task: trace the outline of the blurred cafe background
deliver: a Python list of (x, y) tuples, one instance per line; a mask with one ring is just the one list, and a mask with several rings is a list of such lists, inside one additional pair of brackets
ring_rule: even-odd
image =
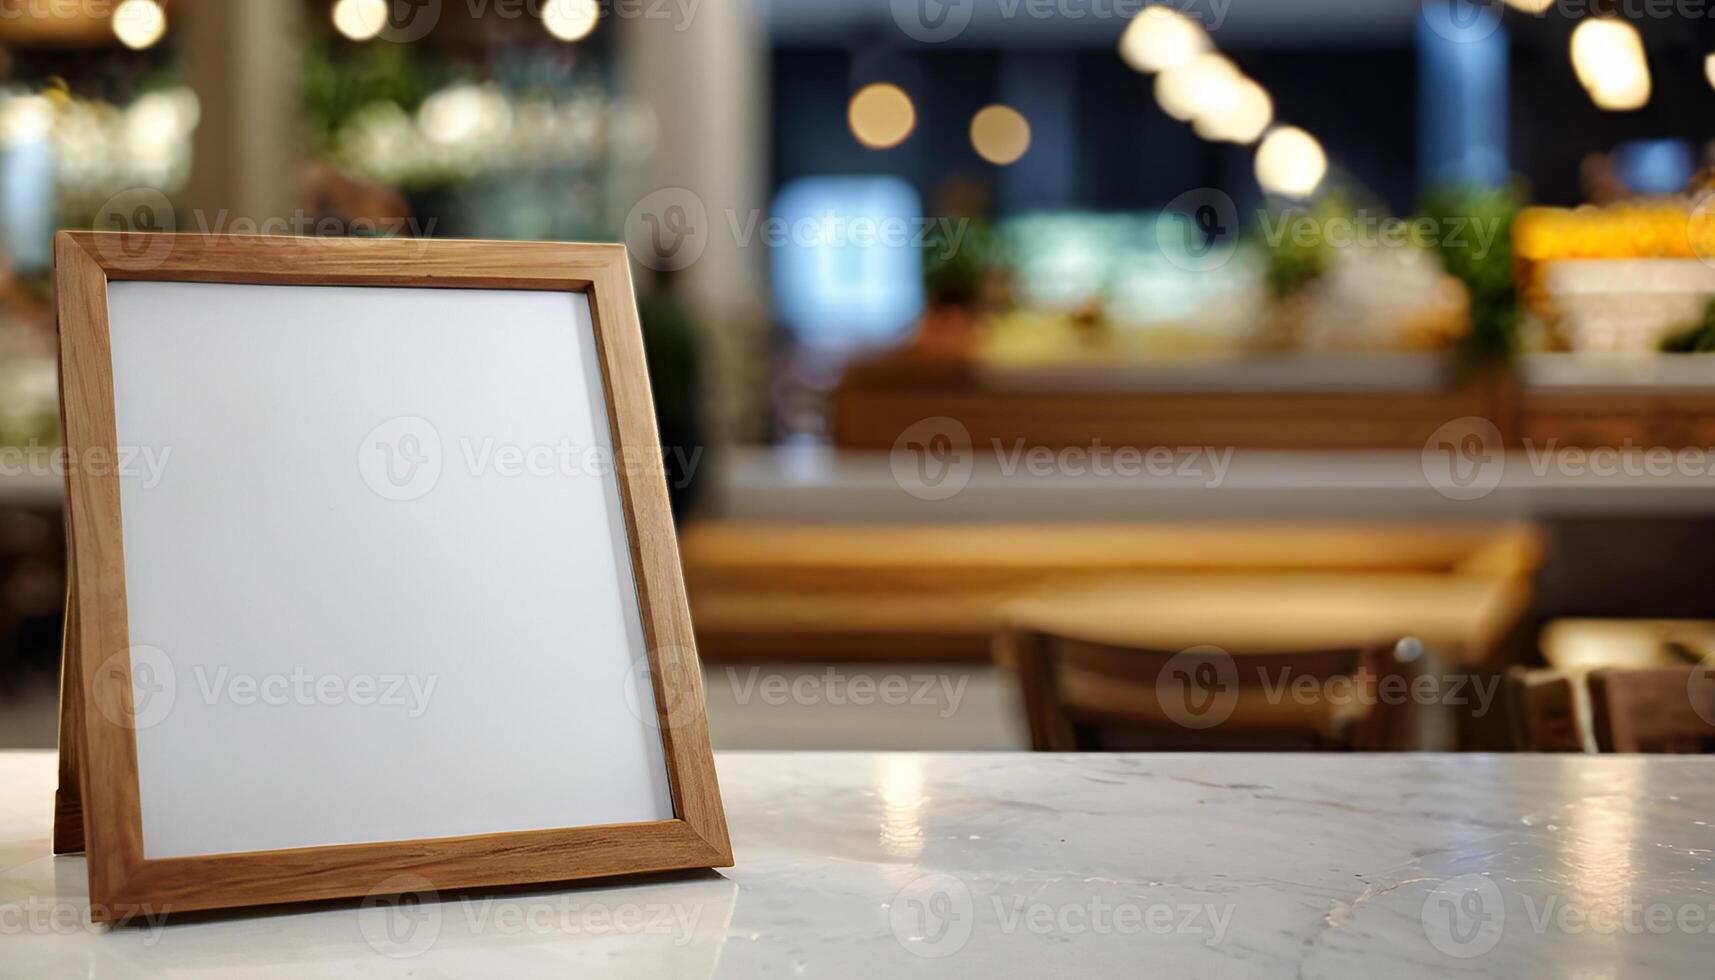
[(716, 745), (731, 748), (1701, 751), (1715, 744), (1715, 600), (1715, 5), (1693, 0), (521, 0), (0, 0), (0, 746), (52, 746), (65, 578), (50, 239), (56, 229), (625, 241), (631, 254)]

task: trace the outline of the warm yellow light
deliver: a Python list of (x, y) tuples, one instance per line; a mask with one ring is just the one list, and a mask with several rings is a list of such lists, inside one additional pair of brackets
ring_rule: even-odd
[(163, 37), (166, 30), (166, 18), (164, 10), (156, 0), (124, 0), (114, 10), (112, 16), (112, 28), (117, 38), (128, 47), (135, 50), (145, 49), (155, 44)]
[(353, 41), (362, 42), (370, 40), (379, 35), (386, 25), (389, 11), (388, 0), (338, 0), (331, 11), (332, 23), (338, 32)]
[(1316, 139), (1301, 128), (1287, 126), (1277, 128), (1268, 133), (1258, 148), (1255, 163), (1257, 179), (1265, 191), (1291, 197), (1305, 197), (1314, 192), (1326, 175), (1327, 163), (1325, 153)]
[(170, 90), (153, 92), (139, 97), (125, 112), (124, 126), (127, 145), (135, 155), (158, 155), (168, 152), (173, 144), (190, 136), (194, 131), (200, 118), (200, 103), (192, 90), (185, 86)]
[(580, 41), (590, 35), (596, 27), (599, 19), (599, 10), (596, 0), (548, 0), (542, 10), (542, 19), (549, 33), (561, 41), (572, 42)]
[(1715, 54), (1710, 54), (1705, 57), (1704, 65), (1706, 78), (1713, 88), (1715, 85)]
[(1648, 104), (1652, 92), (1648, 77), (1646, 75), (1634, 78), (1632, 83), (1622, 87), (1610, 87), (1593, 90), (1589, 93), (1596, 107), (1609, 111), (1630, 111), (1638, 109)]
[(53, 128), (56, 114), (54, 105), (48, 98), (38, 95), (25, 95), (11, 98), (0, 104), (0, 139), (7, 143), (29, 142), (44, 139)]
[(1184, 64), (1164, 71), (1157, 76), (1154, 89), (1157, 100), (1163, 110), (1176, 119), (1188, 122), (1201, 115), (1230, 106), (1238, 97), (1238, 86), (1242, 76), (1230, 60), (1216, 53), (1204, 53)]
[(1122, 58), (1135, 70), (1147, 73), (1162, 71), (1187, 63), (1198, 55), (1208, 51), (1212, 46), (1202, 27), (1183, 14), (1165, 5), (1159, 4), (1147, 7), (1131, 20), (1121, 38), (1119, 48)]
[(1233, 98), (1213, 107), (1196, 118), (1195, 132), (1204, 139), (1246, 144), (1256, 141), (1274, 120), (1272, 100), (1266, 91), (1252, 79), (1241, 77), (1233, 90)]
[(1014, 163), (1027, 152), (1031, 139), (1031, 129), (1025, 117), (1012, 107), (997, 104), (982, 108), (972, 119), (970, 133), (972, 144), (979, 156), (993, 164), (1004, 166)]
[(848, 122), (853, 134), (861, 144), (870, 149), (887, 149), (898, 145), (908, 137), (915, 127), (916, 115), (912, 101), (902, 89), (890, 83), (875, 83), (866, 86), (853, 95), (848, 108)]
[(1571, 56), (1577, 77), (1597, 105), (1603, 109), (1621, 111), (1640, 108), (1650, 100), (1651, 88), (1648, 64), (1641, 37), (1631, 24), (1618, 18), (1594, 17), (1585, 20), (1574, 30), (1571, 40)]
[(446, 146), (480, 147), (492, 144), (511, 127), (511, 109), (504, 96), (495, 87), (460, 84), (438, 91), (427, 98), (418, 109), (418, 128), (430, 142)]
[(1506, 0), (1507, 5), (1526, 13), (1534, 15), (1543, 13), (1555, 4), (1556, 0)]
[(1647, 71), (1628, 76), (1628, 82), (1622, 85), (1606, 86), (1591, 90), (1589, 94), (1598, 108), (1610, 111), (1630, 111), (1638, 109), (1648, 104), (1652, 91)]

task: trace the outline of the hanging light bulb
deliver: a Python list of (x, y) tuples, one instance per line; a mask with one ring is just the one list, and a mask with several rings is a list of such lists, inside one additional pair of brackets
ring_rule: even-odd
[(1282, 126), (1270, 131), (1259, 146), (1255, 157), (1255, 168), (1259, 183), (1267, 192), (1290, 197), (1307, 197), (1315, 191), (1326, 175), (1327, 159), (1322, 147), (1314, 137), (1298, 127)]
[(1256, 141), (1267, 129), (1273, 119), (1272, 99), (1260, 84), (1249, 78), (1241, 77), (1231, 91), (1231, 97), (1209, 108), (1196, 118), (1195, 129), (1198, 136), (1204, 139), (1246, 144)]
[(870, 149), (883, 150), (899, 145), (911, 134), (916, 124), (916, 112), (911, 99), (901, 88), (890, 83), (873, 83), (856, 92), (848, 104), (848, 123), (853, 134), (861, 144)]
[(1153, 73), (1176, 67), (1211, 49), (1212, 44), (1201, 26), (1182, 13), (1162, 4), (1156, 4), (1145, 8), (1133, 18), (1122, 35), (1119, 46), (1121, 57), (1138, 72)]
[(596, 0), (548, 0), (541, 14), (546, 29), (557, 39), (568, 42), (580, 41), (593, 32), (599, 20), (599, 10)]
[(1188, 122), (1206, 113), (1218, 111), (1231, 105), (1239, 98), (1238, 87), (1243, 77), (1229, 59), (1214, 53), (1204, 53), (1183, 64), (1162, 72), (1156, 78), (1154, 93), (1163, 111), (1178, 120)]
[(1634, 26), (1622, 19), (1610, 17), (1595, 17), (1584, 20), (1574, 31), (1571, 40), (1571, 56), (1576, 75), (1598, 107), (1615, 112), (1637, 109), (1648, 103), (1651, 93), (1651, 83), (1647, 59), (1641, 37)]
[(111, 20), (112, 28), (117, 38), (128, 47), (134, 50), (142, 50), (153, 46), (164, 36), (167, 24), (165, 12), (156, 0), (123, 0), (113, 11)]
[(388, 0), (338, 0), (331, 12), (332, 24), (338, 32), (352, 41), (363, 42), (377, 37), (386, 26), (389, 12)]
[(1030, 146), (1031, 132), (1027, 119), (1013, 107), (998, 104), (986, 107), (974, 115), (970, 128), (971, 141), (976, 152), (986, 161), (1001, 166), (1010, 165), (1024, 156)]

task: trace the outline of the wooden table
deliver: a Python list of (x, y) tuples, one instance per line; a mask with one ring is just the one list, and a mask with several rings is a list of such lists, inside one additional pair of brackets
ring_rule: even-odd
[(88, 924), (84, 858), (48, 854), (53, 753), (0, 753), (0, 971), (10, 976), (210, 976), (291, 980), (309, 976), (420, 977), (1133, 977), (1312, 978), (1593, 976), (1686, 977), (1707, 976), (1715, 873), (1715, 761), (1683, 757), (889, 754), (847, 753), (722, 753), (717, 760), (738, 864), (726, 871), (565, 886), (349, 902), (175, 918), (106, 931)]
[[(1104, 580), (1124, 579), (1107, 593), (1156, 588), (1164, 598), (1137, 597), (1142, 609), (1173, 610), (1186, 635), (1235, 623), (1231, 610), (1250, 608), (1256, 630), (1269, 629), (1265, 614), (1276, 615), (1276, 629), (1307, 630), (1328, 616), (1429, 635), (1467, 659), (1480, 657), (1528, 600), (1528, 581), (1543, 556), (1540, 535), (1528, 525), (1245, 524), (778, 524), (711, 522), (691, 525), (681, 533), (681, 551), (701, 653), (706, 660), (983, 660), (1007, 603), (1047, 588), (1070, 594)], [(1194, 592), (1205, 598), (1180, 606)]]
[(1550, 621), (1543, 629), (1540, 644), (1544, 656), (1551, 668), (1579, 675), (1598, 668), (1638, 669), (1689, 665), (1690, 661), (1674, 654), (1669, 648), (1670, 643), (1706, 653), (1715, 651), (1715, 620), (1633, 619), (1588, 619), (1567, 618)]
[[(1234, 656), (1243, 671), (1245, 655), (1395, 647), (1401, 640), (1416, 639), (1413, 658), (1400, 663), (1401, 680), (1427, 684), (1420, 696), (1388, 695), (1401, 713), (1400, 728), (1389, 748), (1452, 750), (1499, 723), (1498, 672), (1489, 668), (1498, 647), (1526, 612), (1530, 599), (1530, 584), (1517, 578), (1400, 573), (1374, 574), (1313, 572), (1289, 575), (1187, 573), (1132, 576), (1029, 592), (1003, 605), (1000, 616), (1007, 626), (1058, 637), (1128, 648), (1169, 653), (1210, 645)], [(1110, 692), (1120, 703), (1137, 707), (1160, 694), (1153, 684), (1140, 691)], [(1028, 669), (1021, 672), (1020, 683), (1043, 684)]]
[(1091, 642), (1172, 651), (1208, 643), (1234, 653), (1327, 650), (1394, 643), (1413, 636), (1448, 663), (1462, 667), (1480, 667), (1528, 608), (1530, 585), (1518, 579), (1416, 574), (1307, 573), (1288, 575), (1180, 573), (1130, 576), (1069, 587), (1038, 589), (1003, 605), (1000, 616), (1007, 624)]

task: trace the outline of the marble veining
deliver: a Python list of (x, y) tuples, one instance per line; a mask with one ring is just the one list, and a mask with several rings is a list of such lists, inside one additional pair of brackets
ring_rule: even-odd
[(0, 753), (0, 976), (408, 976), (1049, 977), (1704, 977), (1715, 954), (1715, 762), (1694, 758), (1425, 755), (1132, 755), (723, 753), (718, 760), (738, 864), (727, 871), (587, 886), (412, 896), (136, 923), (110, 931), (88, 925), (83, 859), (48, 856), (52, 753)]

